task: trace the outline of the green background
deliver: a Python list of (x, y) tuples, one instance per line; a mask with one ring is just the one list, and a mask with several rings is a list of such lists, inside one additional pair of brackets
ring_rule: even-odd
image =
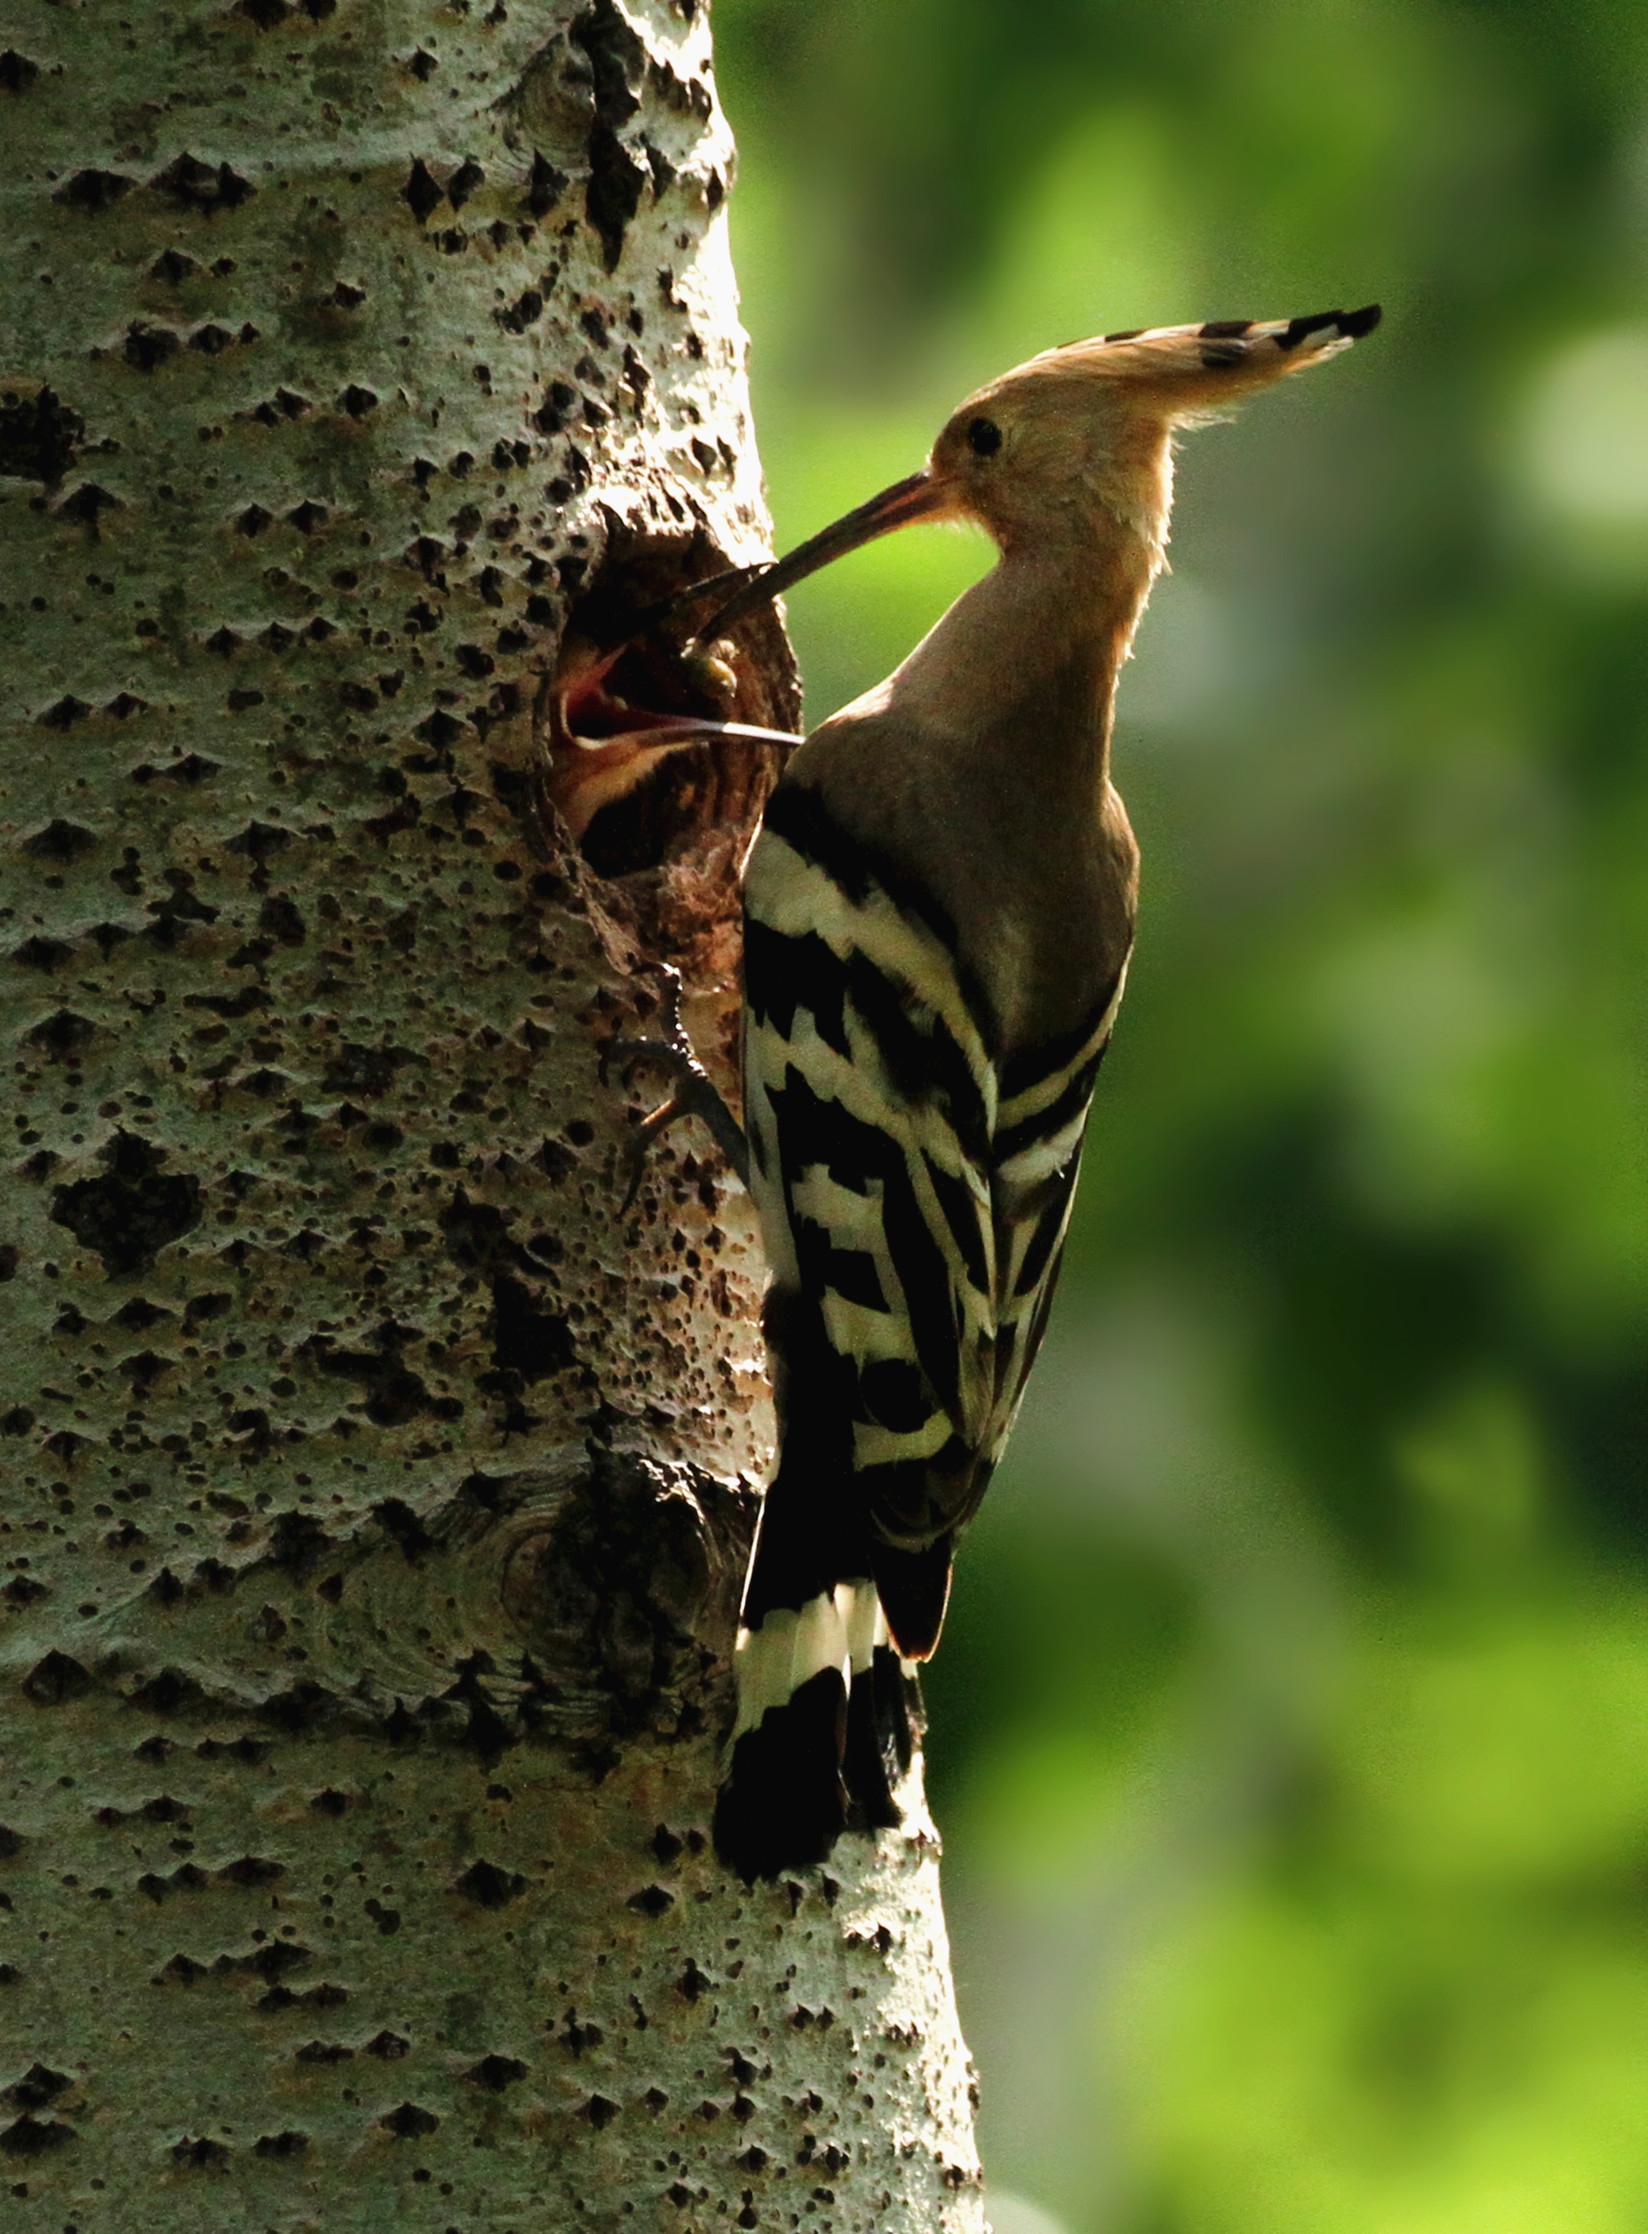
[[(931, 1677), (929, 1766), (991, 2178), (1088, 2234), (1642, 2234), (1648, 2227), (1648, 1379), (1648, 1177), (1643, 968), (1648, 922), (1648, 9), (1638, 0), (1462, 6), (1407, 0), (717, 0), (720, 74), (743, 154), (732, 214), (759, 422), (781, 545), (913, 468), (962, 393), (1043, 346), (1108, 328), (1386, 303), (1377, 336), (1184, 445), (1173, 557), (1122, 685), (1116, 763), (1146, 860), (1140, 949), (1095, 1118), (1055, 1328), (997, 1487), (964, 1550), (948, 1637)], [(888, 670), (990, 555), (973, 537), (930, 528), (893, 538), (798, 590), (790, 605), (814, 719)]]

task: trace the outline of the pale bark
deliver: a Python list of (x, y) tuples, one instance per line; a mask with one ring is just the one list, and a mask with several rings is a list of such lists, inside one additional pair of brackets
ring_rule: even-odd
[[(264, 0), (109, 10), (38, 3), (8, 16), (0, 78), (7, 216), (0, 243), (7, 1039), (16, 1148), (3, 1224), (0, 1378), (0, 2173), (38, 2226), (97, 2233), (710, 2225), (978, 2229), (984, 2223), (930, 1837), (845, 1841), (831, 1870), (747, 1893), (706, 1849), (735, 1596), (770, 1428), (756, 1315), (761, 1271), (747, 1201), (698, 1138), (661, 1152), (636, 1214), (620, 1219), (623, 1091), (598, 1071), (602, 1041), (646, 1009), (658, 960), (685, 969), (698, 1036), (725, 1057), (737, 957), (732, 868), (764, 780), (758, 760), (683, 754), (642, 811), (597, 827), (602, 875), (559, 843), (541, 799), (540, 701), (571, 601), (600, 579), (610, 604), (765, 548), (722, 208), (732, 160), (696, 7)], [(793, 719), (788, 657), (770, 624), (741, 647), (740, 716)]]

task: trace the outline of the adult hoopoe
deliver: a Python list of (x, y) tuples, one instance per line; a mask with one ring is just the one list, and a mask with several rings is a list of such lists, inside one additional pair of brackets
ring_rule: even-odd
[(793, 755), (770, 800), (745, 881), (744, 1077), (749, 1171), (773, 1278), (766, 1318), (781, 1438), (746, 1586), (737, 1646), (739, 1716), (715, 1819), (717, 1849), (746, 1878), (824, 1859), (843, 1829), (897, 1824), (895, 1788), (911, 1754), (912, 1666), (933, 1653), (944, 1617), (953, 1547), (999, 1460), (1047, 1320), (1096, 1076), (1121, 998), (1134, 929), (1138, 850), (1108, 771), (1115, 685), (1168, 540), (1174, 432), (1273, 380), (1337, 353), (1379, 323), (1375, 306), (1268, 323), (1226, 322), (1110, 335), (1046, 351), (967, 398), (941, 431), (927, 465), (743, 584), (700, 634), (707, 639), (751, 606), (879, 534), (922, 519), (971, 518), (989, 530), (1002, 554), (890, 677), (817, 728)]

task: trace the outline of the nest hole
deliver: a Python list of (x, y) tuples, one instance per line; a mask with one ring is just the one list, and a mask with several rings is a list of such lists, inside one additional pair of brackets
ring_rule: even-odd
[[(667, 733), (667, 722), (684, 718), (792, 731), (799, 718), (799, 691), (792, 655), (776, 614), (764, 607), (744, 617), (728, 637), (698, 647), (693, 632), (714, 610), (713, 597), (648, 618), (683, 589), (727, 571), (727, 561), (702, 531), (690, 539), (613, 539), (601, 567), (569, 613), (554, 690), (565, 729), (587, 740)], [(657, 868), (710, 828), (753, 827), (780, 770), (782, 747), (724, 735), (638, 758), (629, 786), (602, 800), (603, 785), (621, 785), (623, 774), (599, 768), (602, 756), (564, 745), (551, 736), (552, 788), (576, 828), (581, 854), (601, 876), (614, 880)]]

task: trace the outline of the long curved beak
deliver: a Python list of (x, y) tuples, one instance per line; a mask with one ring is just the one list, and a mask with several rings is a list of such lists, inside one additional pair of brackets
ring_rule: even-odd
[(712, 639), (756, 607), (773, 599), (807, 576), (882, 535), (918, 521), (948, 516), (954, 509), (954, 491), (926, 468), (889, 487), (834, 522), (786, 555), (749, 576), (694, 634), (696, 643)]

